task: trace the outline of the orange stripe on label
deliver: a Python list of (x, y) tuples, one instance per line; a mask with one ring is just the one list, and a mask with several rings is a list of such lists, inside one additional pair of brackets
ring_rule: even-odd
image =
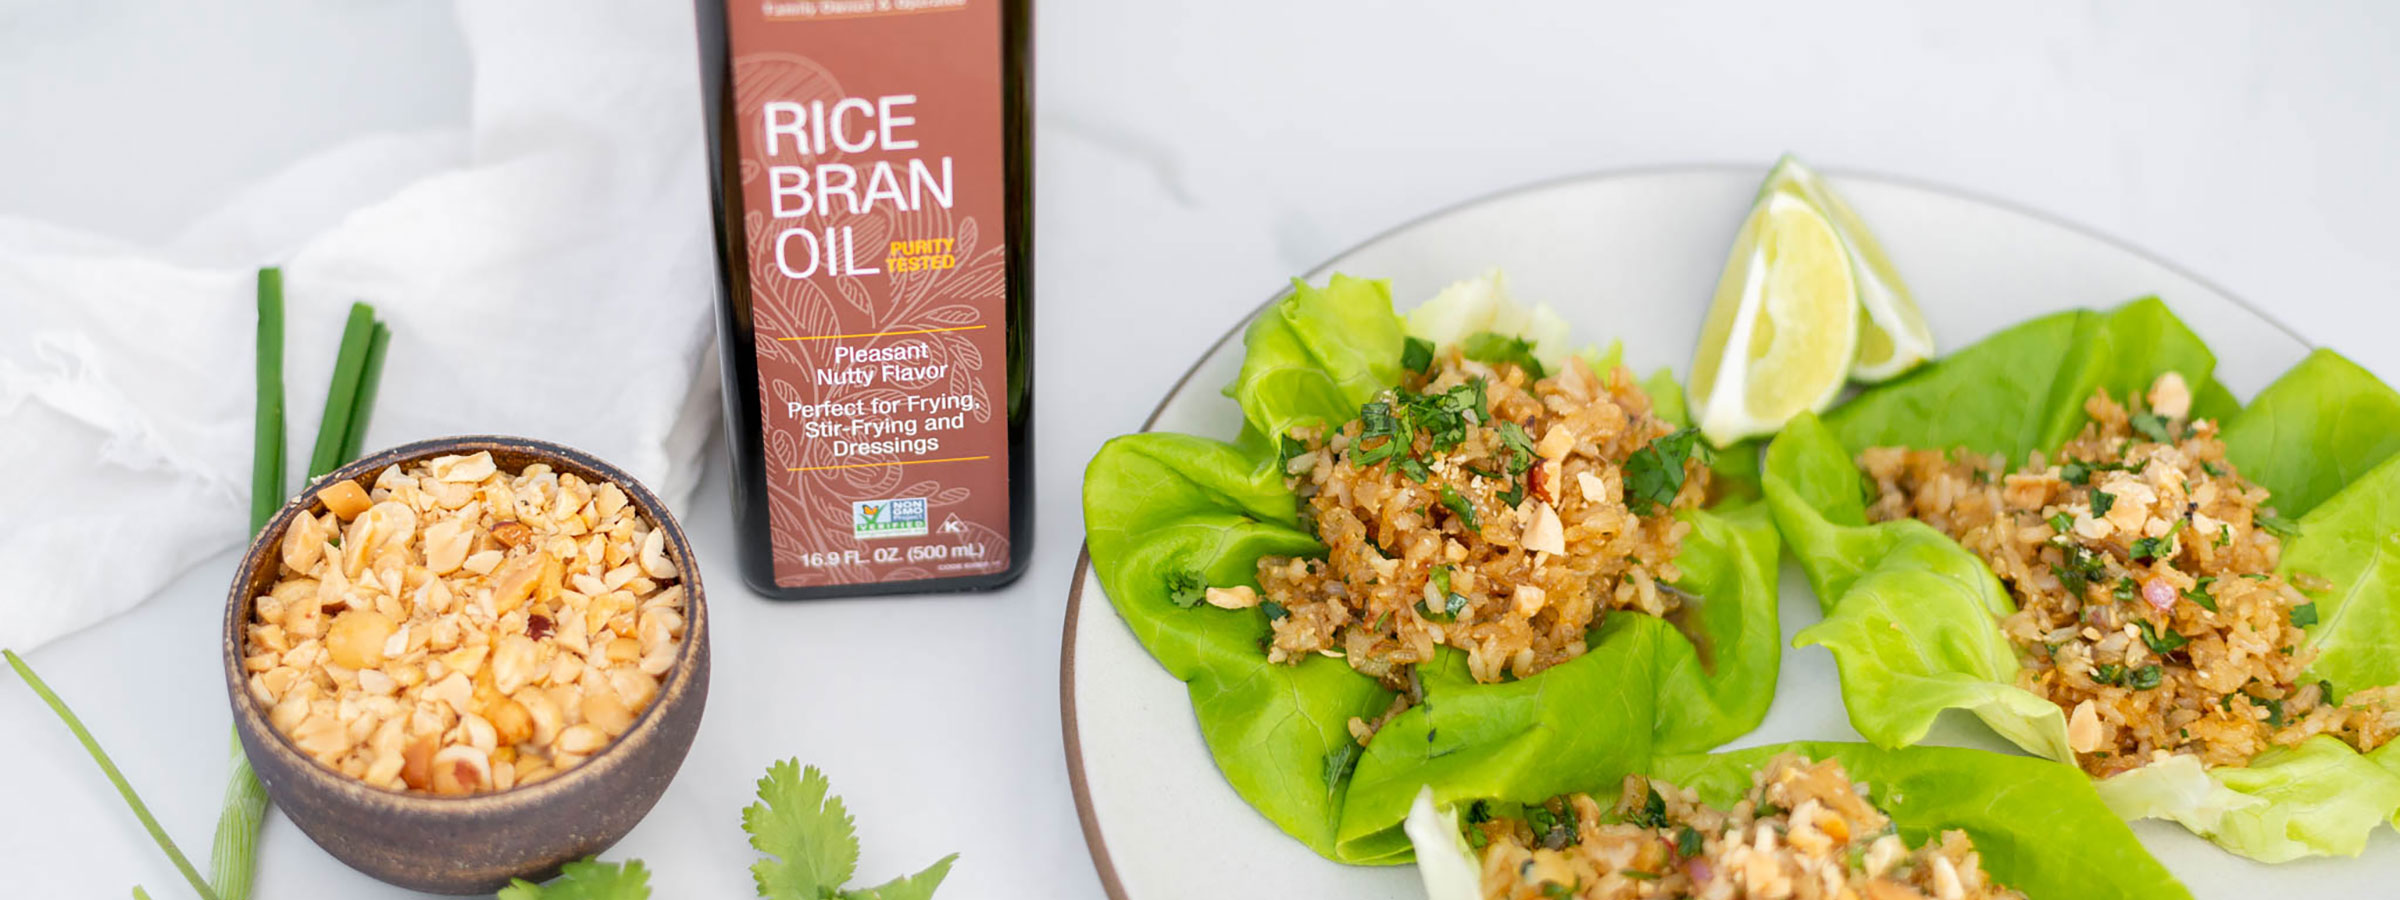
[(980, 324), (976, 325), (926, 329), (866, 333), (831, 335), (777, 337), (777, 341), (806, 341), (836, 339), (850, 339), (928, 334), (980, 330), (990, 326)]
[(987, 460), (991, 458), (988, 454), (982, 456), (962, 457), (922, 460), (913, 460), (882, 462), (787, 468), (787, 472), (801, 472), (835, 470), (897, 466), (938, 463)]

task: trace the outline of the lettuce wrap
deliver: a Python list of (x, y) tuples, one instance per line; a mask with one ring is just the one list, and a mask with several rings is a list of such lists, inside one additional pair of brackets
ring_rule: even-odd
[[(1696, 598), (1672, 622), (1641, 614), (1611, 613), (1594, 623), (1584, 655), (1522, 679), (1480, 684), (1468, 675), (1464, 655), (1447, 647), (1419, 669), (1423, 701), (1385, 723), (1364, 749), (1347, 732), (1351, 716), (1374, 718), (1391, 704), (1393, 693), (1340, 660), (1315, 655), (1296, 665), (1269, 663), (1261, 646), (1272, 630), (1264, 610), (1176, 605), (1176, 586), (1255, 587), (1259, 557), (1323, 555), (1324, 550), (1301, 525), (1298, 498), (1285, 486), (1276, 439), (1298, 424), (1343, 424), (1380, 393), (1402, 383), (1403, 340), (1410, 334), (1444, 344), (1483, 330), (1537, 339), (1535, 353), (1560, 360), (1557, 318), (1508, 305), (1496, 276), (1456, 286), (1408, 321), (1395, 314), (1385, 283), (1336, 275), (1323, 288), (1300, 282), (1247, 327), (1241, 372), (1226, 392), (1240, 405), (1245, 425), (1233, 440), (1160, 432), (1126, 435), (1106, 443), (1086, 469), (1084, 505), (1089, 555), (1112, 606), (1159, 665), (1187, 685), (1203, 740), (1235, 792), (1270, 821), (1328, 859), (1352, 864), (1398, 864), (1413, 858), (1401, 825), (1422, 786), (1443, 802), (1535, 800), (1639, 770), (1660, 756), (1705, 751), (1755, 728), (1772, 698), (1780, 648), (1776, 608), (1777, 533), (1763, 503), (1728, 505), (1681, 513), (1692, 526), (1677, 562), (1685, 577), (1674, 586)], [(1664, 376), (1647, 383), (1662, 416), (1681, 422), (1681, 395)]]
[[(2320, 612), (2306, 639), (2318, 655), (2309, 674), (2342, 694), (2400, 683), (2400, 657), (2385, 650), (2400, 641), (2400, 577), (2383, 565), (2400, 549), (2400, 395), (2330, 350), (2316, 350), (2243, 408), (2214, 378), (2215, 356), (2153, 297), (2106, 312), (2077, 311), (2046, 316), (2007, 329), (1891, 384), (1869, 390), (1821, 418), (1804, 416), (1787, 427), (1765, 452), (1763, 487), (1782, 535), (1803, 567), (1825, 615), (1796, 638), (1796, 646), (1823, 645), (1835, 658), (1850, 719), (1861, 735), (1884, 748), (1915, 744), (1945, 709), (1965, 710), (2028, 752), (2072, 763), (2062, 709), (2014, 685), (2019, 660), (1999, 621), (2016, 609), (2009, 592), (1978, 557), (1932, 527), (1911, 520), (1869, 525), (1865, 510), (1869, 486), (1853, 460), (1867, 447), (1966, 448), (2021, 464), (2035, 450), (2055, 452), (2085, 425), (2084, 401), (2098, 388), (2120, 397), (2138, 393), (2164, 372), (2178, 372), (2194, 392), (2193, 418), (2218, 419), (2229, 458), (2244, 476), (2273, 492), (2266, 505), (2299, 522), (2299, 535), (2285, 540), (2279, 573), (2313, 573), (2335, 586), (2310, 595)], [(2098, 792), (2120, 816), (2168, 818), (2240, 855), (2272, 863), (2312, 855), (2356, 855), (2373, 829), (2400, 808), (2400, 757), (2388, 746), (2366, 757), (2330, 736), (2261, 753), (2246, 766), (2208, 769), (2182, 755), (2099, 781)]]
[[(2033, 900), (2153, 900), (2191, 896), (2112, 813), (2077, 769), (2043, 760), (1962, 748), (1918, 747), (1888, 750), (1860, 743), (1802, 742), (1716, 753), (1667, 756), (1652, 760), (1643, 773), (1698, 793), (1705, 804), (1726, 809), (1752, 787), (1752, 775), (1781, 753), (1792, 752), (1811, 760), (1837, 760), (1852, 780), (1872, 787), (1871, 801), (1893, 820), (1902, 839), (1913, 849), (1954, 828), (1968, 833), (1987, 873)], [(1460, 900), (1481, 896), (1475, 888), (1480, 859), (1460, 840), (1455, 811), (1440, 811), (1429, 803), (1411, 820), (1410, 831), (1417, 839), (1432, 900)], [(1618, 797), (1619, 785), (1612, 781), (1585, 784), (1581, 789), (1598, 799)], [(1464, 856), (1464, 865), (1434, 864), (1436, 854)]]

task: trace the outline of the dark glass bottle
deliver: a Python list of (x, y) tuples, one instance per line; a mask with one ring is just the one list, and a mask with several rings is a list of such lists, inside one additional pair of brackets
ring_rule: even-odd
[(719, 332), (737, 527), (744, 579), (762, 594), (785, 599), (992, 588), (1021, 575), (1033, 541), (1031, 0), (699, 0), (697, 10), (719, 284)]

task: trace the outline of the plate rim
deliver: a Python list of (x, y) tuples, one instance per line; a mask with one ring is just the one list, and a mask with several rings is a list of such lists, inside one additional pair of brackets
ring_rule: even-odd
[[(1081, 541), (1064, 614), (1060, 661), (1060, 709), (1064, 756), (1077, 817), (1103, 893), (1111, 900), (1129, 900), (1095, 816), (1083, 762), (1074, 686), (1076, 636), (1084, 590), (1092, 565), (1087, 541)], [(2018, 214), (2114, 247), (2209, 289), (2313, 351), (2321, 345), (2224, 286), (2139, 245), (2058, 214), (1939, 181), (1860, 168), (1837, 167), (1818, 170), (1835, 178), (1871, 181), (1938, 194)], [(1757, 170), (1757, 166), (1728, 161), (1646, 165), (1583, 171), (1534, 180), (1449, 202), (1379, 231), (1336, 252), (1305, 274), (1314, 275), (1330, 264), (1425, 223), (1483, 204), (1578, 183), (1692, 174), (1738, 174)], [(1161, 397), (1136, 433), (1152, 431), (1168, 404), (1182, 393), (1204, 364), (1290, 289), (1281, 287), (1246, 312), (1205, 349)]]

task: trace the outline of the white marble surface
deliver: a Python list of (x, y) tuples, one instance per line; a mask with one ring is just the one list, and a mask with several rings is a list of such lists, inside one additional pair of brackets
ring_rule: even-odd
[[(1048, 0), (1039, 9), (1039, 414), (1042, 490), (1036, 564), (1018, 585), (991, 595), (773, 606), (746, 593), (733, 573), (721, 473), (680, 513), (704, 552), (717, 622), (717, 690), (691, 759), (655, 814), (611, 855), (647, 859), (665, 898), (749, 895), (738, 810), (767, 761), (792, 755), (827, 768), (865, 832), (864, 876), (879, 880), (954, 849), (964, 854), (942, 897), (1097, 895), (1066, 784), (1056, 710), (1059, 624), (1079, 533), (1077, 476), (1099, 441), (1135, 426), (1191, 359), (1285, 278), (1398, 221), (1489, 190), (1573, 172), (1700, 161), (1766, 162), (1790, 148), (1829, 168), (1870, 170), (1940, 183), (2053, 214), (2153, 251), (2387, 376), (2400, 376), (2400, 306), (2400, 168), (2399, 55), (2400, 7), (2388, 4), (2030, 3), (1971, 10), (1897, 3), (1804, 10), (1785, 4), (1659, 4)], [(352, 136), (461, 125), (468, 111), (464, 50), (443, 6), (407, 0), (209, 0), (168, 6), (0, 0), (0, 204), (0, 212), (164, 243), (251, 181)], [(222, 782), (226, 727), (212, 636), (230, 557), (209, 562), (129, 616), (38, 650), (30, 659), (81, 711), (186, 850), (204, 856)], [(0, 895), (121, 898), (136, 881), (161, 898), (182, 895), (178, 879), (69, 738), (10, 677), (0, 684)], [(279, 819), (267, 833), (261, 898), (399, 895), (346, 871)]]

